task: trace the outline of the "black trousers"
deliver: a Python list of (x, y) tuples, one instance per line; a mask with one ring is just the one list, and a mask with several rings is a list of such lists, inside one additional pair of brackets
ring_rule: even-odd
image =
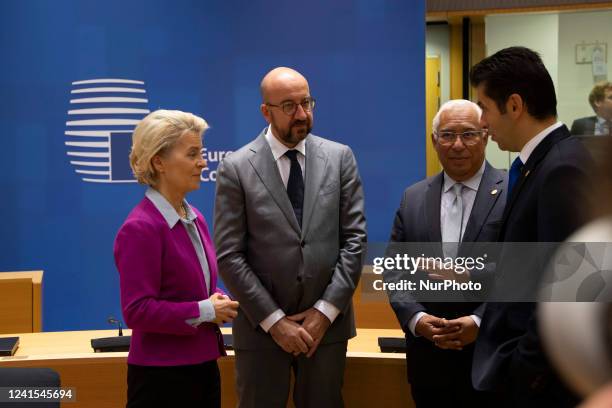
[(153, 407), (210, 408), (221, 408), (220, 375), (216, 360), (204, 363), (195, 365), (161, 367), (157, 366), (143, 366), (128, 364), (128, 397), (127, 408)]
[(499, 402), (496, 403), (493, 394), (474, 390), (469, 383), (464, 385), (454, 384), (437, 387), (433, 386), (431, 387), (415, 386), (411, 387), (411, 394), (417, 408), (443, 408), (447, 407), (460, 408), (486, 408), (499, 405)]

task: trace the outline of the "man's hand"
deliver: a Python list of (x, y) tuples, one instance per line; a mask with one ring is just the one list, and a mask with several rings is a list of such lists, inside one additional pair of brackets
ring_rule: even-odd
[(296, 315), (288, 316), (288, 319), (295, 322), (301, 322), (301, 326), (312, 336), (314, 343), (307, 355), (308, 358), (314, 354), (318, 346), (326, 331), (331, 324), (330, 320), (321, 312), (315, 308), (310, 308), (305, 311)]
[(213, 306), (215, 313), (215, 318), (214, 323), (218, 324), (218, 325), (232, 322), (237, 315), (237, 310), (239, 306), (239, 302), (231, 300), (228, 296), (219, 293), (215, 293), (209, 298)]
[(469, 282), (470, 278), (470, 274), (468, 269), (463, 270), (458, 272), (455, 268), (444, 267), (444, 263), (436, 261), (435, 263), (428, 263), (430, 265), (424, 264), (431, 267), (423, 269), (428, 273), (430, 279), (441, 280), (449, 280), (456, 281), (460, 283)]
[(418, 321), (415, 327), (415, 332), (419, 335), (424, 337), (431, 341), (433, 341), (434, 336), (439, 335), (448, 334), (458, 329), (453, 326), (448, 325), (448, 320), (434, 316), (429, 314), (424, 314)]
[(436, 346), (443, 349), (447, 349), (462, 350), (463, 347), (475, 341), (477, 337), (479, 329), (478, 325), (475, 322), (470, 316), (464, 316), (459, 318), (447, 321), (448, 325), (454, 329), (451, 333), (445, 334), (434, 335), (433, 340)]
[(301, 353), (308, 353), (314, 344), (314, 341), (310, 334), (302, 326), (285, 316), (272, 326), (269, 331), (275, 342), (286, 352), (297, 356)]

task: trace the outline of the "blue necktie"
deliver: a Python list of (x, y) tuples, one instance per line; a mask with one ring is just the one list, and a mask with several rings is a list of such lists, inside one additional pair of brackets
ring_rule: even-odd
[(513, 162), (511, 166), (509, 171), (507, 200), (509, 200), (512, 190), (516, 184), (521, 174), (522, 168), (525, 166), (518, 156)]
[(291, 161), (290, 171), (287, 186), (287, 193), (291, 203), (299, 225), (302, 226), (302, 215), (304, 196), (304, 181), (300, 165), (297, 159), (298, 150), (288, 150), (285, 154)]

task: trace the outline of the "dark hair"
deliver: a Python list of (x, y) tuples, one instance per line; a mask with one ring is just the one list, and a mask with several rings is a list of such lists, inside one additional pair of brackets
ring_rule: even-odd
[(501, 50), (477, 63), (470, 71), (470, 82), (475, 88), (483, 83), (485, 95), (494, 100), (500, 112), (506, 113), (505, 105), (511, 94), (519, 94), (526, 105), (527, 111), (531, 116), (539, 120), (557, 116), (556, 103), (556, 96), (553, 82), (538, 53), (524, 47), (510, 47)]

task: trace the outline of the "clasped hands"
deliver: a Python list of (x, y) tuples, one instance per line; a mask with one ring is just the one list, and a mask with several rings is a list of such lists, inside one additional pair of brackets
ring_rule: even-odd
[(214, 293), (209, 298), (213, 306), (215, 313), (215, 319), (213, 322), (219, 325), (232, 322), (237, 315), (238, 312), (239, 302), (232, 300), (229, 296), (218, 293)]
[(455, 319), (449, 320), (431, 315), (425, 313), (418, 321), (415, 328), (415, 332), (431, 341), (438, 347), (442, 349), (461, 350), (467, 345), (475, 341), (478, 334), (479, 327), (470, 316), (465, 316)]
[(315, 308), (310, 308), (305, 311), (291, 316), (285, 316), (274, 324), (269, 331), (275, 342), (286, 352), (294, 355), (305, 354), (309, 358), (314, 354), (318, 346), (326, 331), (331, 324), (330, 320), (321, 312)]

